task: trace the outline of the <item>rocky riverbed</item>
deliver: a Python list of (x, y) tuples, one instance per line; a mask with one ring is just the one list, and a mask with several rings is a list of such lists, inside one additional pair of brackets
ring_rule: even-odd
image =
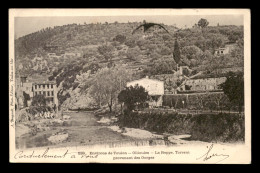
[(114, 117), (96, 117), (93, 112), (64, 112), (63, 118), (45, 119), (36, 120), (16, 123), (16, 147), (20, 149), (39, 147), (59, 147), (82, 146), (87, 146), (102, 145), (111, 147), (132, 146), (141, 146), (164, 145), (169, 145), (202, 144), (206, 142), (198, 141), (191, 141), (184, 139), (190, 137), (190, 135), (156, 134), (143, 129), (127, 128), (120, 128), (115, 124), (116, 118)]

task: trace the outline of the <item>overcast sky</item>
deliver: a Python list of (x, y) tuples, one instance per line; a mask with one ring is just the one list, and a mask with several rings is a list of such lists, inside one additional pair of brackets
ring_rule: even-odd
[(75, 23), (80, 24), (84, 24), (84, 22), (89, 23), (95, 23), (99, 22), (103, 23), (105, 22), (112, 23), (116, 21), (120, 23), (135, 22), (142, 22), (144, 19), (148, 22), (163, 23), (166, 25), (172, 25), (176, 24), (177, 27), (182, 28), (186, 25), (188, 28), (193, 26), (194, 24), (198, 22), (200, 18), (204, 18), (208, 20), (210, 26), (215, 26), (219, 23), (221, 25), (243, 25), (243, 15), (206, 15), (208, 16), (202, 15), (178, 15), (172, 16), (173, 15), (169, 16), (100, 16), (68, 17), (70, 16), (62, 17), (15, 17), (15, 39), (20, 37), (42, 29), (48, 27), (60, 26)]

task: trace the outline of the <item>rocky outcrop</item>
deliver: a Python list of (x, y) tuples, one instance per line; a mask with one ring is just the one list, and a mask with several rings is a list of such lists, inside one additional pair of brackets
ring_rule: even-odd
[(68, 136), (69, 137), (68, 133), (64, 132), (60, 132), (56, 133), (49, 137), (48, 140), (53, 143), (60, 143), (66, 140), (67, 140)]
[(82, 109), (93, 108), (95, 104), (96, 104), (94, 100), (90, 95), (89, 93), (81, 93), (79, 88), (76, 88), (76, 89), (70, 92), (70, 98), (67, 99), (63, 102), (62, 107), (64, 110), (71, 109)]

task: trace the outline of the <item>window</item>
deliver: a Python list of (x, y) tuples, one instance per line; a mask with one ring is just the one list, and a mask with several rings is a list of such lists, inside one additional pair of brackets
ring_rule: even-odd
[(37, 92), (35, 92), (35, 95), (37, 95)]
[(46, 96), (46, 92), (44, 91), (43, 90), (43, 95)]
[(51, 90), (51, 95), (54, 96), (54, 92), (52, 91)]
[(41, 85), (39, 85), (39, 88), (41, 88)]
[(37, 85), (35, 85), (35, 89), (37, 89)]
[(223, 53), (223, 51), (220, 52)]
[(53, 88), (53, 84), (51, 84), (51, 88)]
[(45, 89), (45, 85), (43, 83), (43, 89)]
[(50, 96), (50, 92), (48, 90), (47, 95), (48, 96)]
[(49, 84), (47, 84), (47, 88), (49, 89)]

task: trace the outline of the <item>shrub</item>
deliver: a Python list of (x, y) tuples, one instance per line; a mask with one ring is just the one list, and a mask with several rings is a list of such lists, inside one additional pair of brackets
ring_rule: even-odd
[(244, 141), (245, 126), (244, 125), (244, 117), (242, 117), (237, 114), (206, 114), (191, 115), (189, 114), (185, 115), (181, 115), (177, 113), (153, 112), (143, 112), (141, 113), (129, 111), (125, 111), (124, 114), (120, 115), (118, 122), (120, 127), (125, 127), (145, 129), (153, 132), (162, 133), (166, 132), (171, 133), (176, 135), (183, 134), (191, 134), (191, 140), (200, 140), (209, 142), (214, 141), (230, 142), (233, 141)]

